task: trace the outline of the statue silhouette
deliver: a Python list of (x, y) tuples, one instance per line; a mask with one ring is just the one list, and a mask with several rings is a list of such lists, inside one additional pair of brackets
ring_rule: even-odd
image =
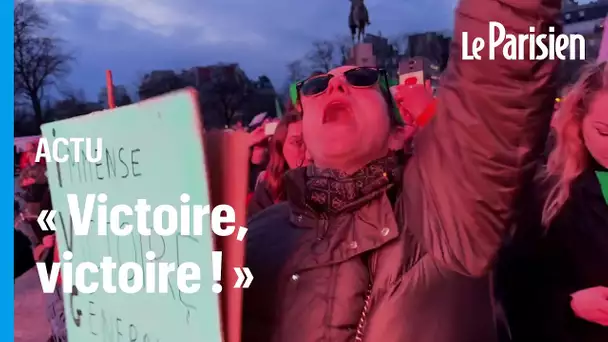
[(357, 42), (360, 42), (362, 38), (365, 34), (365, 27), (371, 24), (370, 23), (368, 12), (363, 0), (351, 0), (351, 7), (349, 17), (349, 25), (353, 42), (355, 42), (355, 35), (357, 38)]

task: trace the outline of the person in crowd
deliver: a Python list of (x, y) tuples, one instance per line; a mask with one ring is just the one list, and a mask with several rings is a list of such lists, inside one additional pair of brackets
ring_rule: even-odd
[(19, 170), (19, 159), (20, 155), (19, 153), (16, 145), (14, 145), (14, 160), (13, 158), (14, 166), (14, 173), (15, 175), (18, 174)]
[(265, 121), (264, 123), (255, 128), (249, 133), (250, 139), (250, 148), (251, 152), (249, 174), (249, 184), (248, 188), (249, 192), (253, 192), (258, 181), (260, 175), (266, 168), (268, 161), (268, 142), (269, 138), (264, 129), (264, 124), (269, 121)]
[(23, 225), (19, 225), (19, 229), (25, 229), (24, 234), (30, 238), (33, 246), (40, 244), (44, 235), (53, 233), (44, 231), (38, 226), (37, 219), (41, 210), (50, 207), (51, 200), (48, 182), (46, 175), (46, 164), (44, 158), (37, 162), (35, 160), (35, 156), (37, 145), (30, 145), (22, 158), (22, 168), (18, 179), (18, 183), (22, 191), (20, 195), (25, 202), (22, 214), (24, 220), (27, 224)]
[(26, 146), (25, 151), (21, 153), (21, 155), (19, 163), (19, 170), (23, 170), (30, 166), (35, 164), (35, 158), (37, 150), (37, 142), (29, 142)]
[(273, 136), (269, 139), (269, 162), (265, 172), (261, 173), (260, 182), (256, 185), (253, 197), (250, 199), (248, 207), (248, 216), (250, 217), (268, 207), (285, 199), (285, 193), (283, 185), (283, 177), (286, 171), (299, 167), (306, 166), (308, 162), (302, 136), (302, 126), (300, 113), (293, 111), (283, 116), (280, 121)]
[[(463, 50), (462, 32), (468, 32), (469, 37), (487, 37), (488, 21), (500, 18), (510, 34), (528, 32), (530, 25), (538, 28), (537, 34), (548, 32), (548, 26), (558, 26), (561, 0), (502, 1), (462, 0), (458, 6), (450, 61), (438, 92), (436, 116), (416, 134), (414, 152), (405, 165), (399, 163), (389, 151), (389, 139), (396, 126), (386, 73), (374, 68), (343, 66), (299, 83), (298, 90), (304, 142), (314, 164), (288, 171), (283, 182), (287, 201), (270, 207), (249, 220), (245, 262), (256, 278), (244, 294), (242, 342), (380, 341), (385, 342), (493, 342), (497, 339), (491, 271), (508, 229), (518, 216), (514, 203), (534, 175), (532, 167), (545, 142), (556, 93), (552, 77), (558, 62), (546, 60), (506, 60), (500, 53), (491, 61), (485, 48), (480, 60), (468, 61), (460, 59)], [(397, 90), (403, 100), (396, 103), (402, 113), (419, 113), (433, 103), (418, 95), (426, 92), (424, 85), (405, 85)]]
[(239, 121), (231, 127), (234, 131), (245, 131), (245, 127), (242, 122), (243, 121)]
[[(55, 232), (42, 230), (37, 221), (38, 216), (42, 210), (52, 210), (52, 204), (50, 190), (46, 173), (47, 172), (45, 159), (35, 162), (36, 144), (28, 149), (30, 156), (26, 165), (28, 165), (22, 170), (18, 181), (24, 193), (23, 198), (26, 203), (25, 213), (24, 214), (27, 224), (20, 227), (30, 227), (32, 234), (25, 234), (33, 237), (31, 243), (34, 261), (45, 263), (49, 272), (53, 262), (58, 262), (58, 250), (55, 237)], [(65, 325), (65, 320), (63, 306), (63, 297), (61, 287), (57, 286), (54, 293), (47, 294), (47, 314), (52, 332), (48, 341), (59, 342), (67, 341), (67, 331)]]
[(35, 264), (35, 259), (34, 261), (30, 240), (20, 231), (14, 229), (14, 278), (15, 280), (19, 277), (24, 274), (32, 268)]
[(541, 167), (534, 193), (525, 196), (533, 200), (524, 204), (528, 210), (498, 266), (498, 293), (505, 311), (514, 342), (540, 341), (563, 342), (593, 342), (608, 341), (608, 200), (603, 192), (597, 174), (608, 171), (608, 69), (605, 62), (591, 67), (589, 71), (583, 74), (563, 100), (552, 124), (554, 130), (555, 144), (550, 154), (546, 167)]
[[(24, 233), (14, 228), (14, 278), (15, 280), (22, 275), (31, 269), (35, 265), (35, 261), (33, 257), (31, 241)], [(16, 222), (21, 211), (19, 203), (15, 200), (14, 203), (14, 214), (15, 220)]]

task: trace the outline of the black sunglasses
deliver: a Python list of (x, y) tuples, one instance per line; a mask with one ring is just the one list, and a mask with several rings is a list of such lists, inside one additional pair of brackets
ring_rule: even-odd
[[(387, 71), (379, 68), (363, 67), (359, 67), (347, 71), (343, 73), (346, 80), (352, 87), (370, 87), (378, 83), (380, 76), (385, 80), (382, 85), (387, 91), (389, 88)], [(330, 80), (335, 75), (329, 74), (322, 74), (324, 75), (313, 76), (296, 84), (297, 93), (306, 96), (313, 96), (322, 93), (328, 88)]]

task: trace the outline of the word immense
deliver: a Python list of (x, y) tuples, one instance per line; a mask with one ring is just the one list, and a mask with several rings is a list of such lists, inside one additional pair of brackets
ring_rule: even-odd
[[(114, 205), (109, 211), (105, 204), (109, 197), (105, 194), (87, 194), (83, 211), (77, 194), (68, 194), (67, 199), (71, 218), (73, 222), (73, 231), (76, 236), (88, 236), (93, 216), (94, 208), (97, 207), (97, 236), (107, 236), (109, 222), (109, 229), (115, 236), (129, 236), (133, 231), (133, 225), (125, 223), (125, 217), (131, 217), (135, 216), (137, 233), (144, 236), (151, 236), (153, 230), (158, 236), (172, 236), (177, 233), (179, 227), (179, 234), (186, 236), (203, 236), (203, 222), (206, 216), (210, 215), (213, 234), (224, 237), (232, 235), (235, 231), (235, 210), (229, 205), (218, 205), (211, 210), (209, 205), (187, 205), (191, 197), (187, 194), (181, 194), (180, 199), (181, 203), (179, 211), (171, 205), (159, 205), (152, 210), (146, 199), (138, 199), (136, 205), (132, 207), (125, 204)], [(152, 211), (152, 229), (148, 228), (147, 215)], [(242, 240), (242, 234), (246, 233), (241, 226), (236, 238)]]
[[(546, 59), (553, 60), (557, 59), (562, 60), (574, 60), (578, 59), (585, 60), (585, 40), (583, 36), (578, 34), (561, 34), (555, 35), (555, 27), (549, 27), (549, 34), (542, 34), (534, 35), (535, 28), (530, 26), (528, 34), (507, 34), (504, 25), (495, 21), (489, 22), (489, 43), (488, 60), (495, 60), (496, 56), (496, 49), (504, 43), (502, 50), (503, 57), (507, 60), (542, 60)], [(462, 60), (482, 60), (480, 53), (484, 50), (486, 44), (484, 39), (480, 37), (476, 37), (472, 42), (469, 42), (468, 32), (462, 32)], [(563, 54), (569, 49), (569, 57)]]

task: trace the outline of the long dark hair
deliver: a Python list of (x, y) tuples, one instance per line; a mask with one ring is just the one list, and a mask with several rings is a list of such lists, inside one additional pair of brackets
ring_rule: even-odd
[(265, 179), (267, 184), (267, 188), (275, 200), (279, 200), (283, 198), (284, 194), (283, 183), (283, 178), (284, 174), (289, 168), (289, 167), (283, 154), (283, 149), (287, 136), (289, 125), (301, 121), (302, 117), (297, 111), (291, 111), (282, 117), (278, 125), (274, 134), (269, 142), (269, 162), (266, 169)]

